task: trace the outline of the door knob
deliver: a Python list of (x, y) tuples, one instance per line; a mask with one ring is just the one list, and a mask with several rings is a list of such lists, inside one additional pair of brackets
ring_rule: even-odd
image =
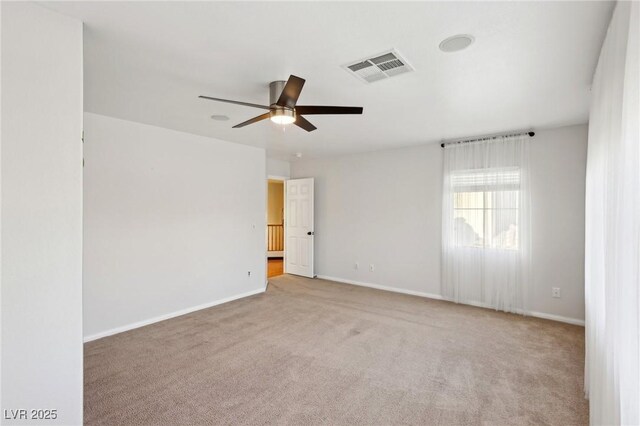
[(314, 232), (313, 231), (309, 231), (308, 230), (307, 235), (314, 235)]

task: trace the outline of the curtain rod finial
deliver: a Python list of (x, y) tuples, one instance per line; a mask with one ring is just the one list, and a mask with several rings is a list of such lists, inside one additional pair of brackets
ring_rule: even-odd
[(535, 134), (535, 132), (531, 131), (527, 133), (529, 134), (528, 135), (531, 137), (533, 137)]

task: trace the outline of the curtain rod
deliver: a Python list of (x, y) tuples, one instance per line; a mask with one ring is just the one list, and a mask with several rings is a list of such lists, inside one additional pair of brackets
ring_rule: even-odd
[(533, 137), (536, 133), (532, 131), (528, 131), (530, 132), (526, 132), (511, 134), (500, 135), (494, 136), (477, 138), (473, 139), (454, 141), (450, 141), (441, 143), (441, 147), (443, 148), (447, 145), (452, 144), (456, 144), (473, 142), (482, 141), (496, 139), (506, 137), (510, 137), (526, 135)]

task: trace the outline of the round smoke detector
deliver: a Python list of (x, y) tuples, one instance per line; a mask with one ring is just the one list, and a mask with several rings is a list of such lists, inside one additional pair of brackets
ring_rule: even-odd
[(475, 40), (473, 36), (465, 34), (460, 34), (462, 35), (457, 35), (447, 38), (440, 43), (439, 48), (444, 52), (454, 52), (462, 50), (466, 48), (472, 44)]
[(229, 117), (225, 115), (213, 115), (212, 114), (211, 119), (218, 121), (228, 121), (229, 119)]

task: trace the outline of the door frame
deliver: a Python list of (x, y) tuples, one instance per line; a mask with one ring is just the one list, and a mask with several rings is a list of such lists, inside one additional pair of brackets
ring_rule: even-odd
[[(268, 188), (269, 180), (275, 180), (282, 181), (284, 186), (286, 181), (290, 179), (290, 177), (277, 175), (273, 175), (267, 174), (265, 181), (265, 201), (264, 206), (265, 222), (268, 226)], [(264, 249), (265, 263), (265, 290), (268, 285), (268, 230), (265, 225), (264, 233), (264, 241), (265, 245)], [(283, 194), (283, 218), (286, 218), (286, 194)], [(284, 273), (284, 263), (285, 261), (284, 256), (287, 250), (283, 250), (283, 275)], [(284, 236), (286, 246), (286, 233)]]

